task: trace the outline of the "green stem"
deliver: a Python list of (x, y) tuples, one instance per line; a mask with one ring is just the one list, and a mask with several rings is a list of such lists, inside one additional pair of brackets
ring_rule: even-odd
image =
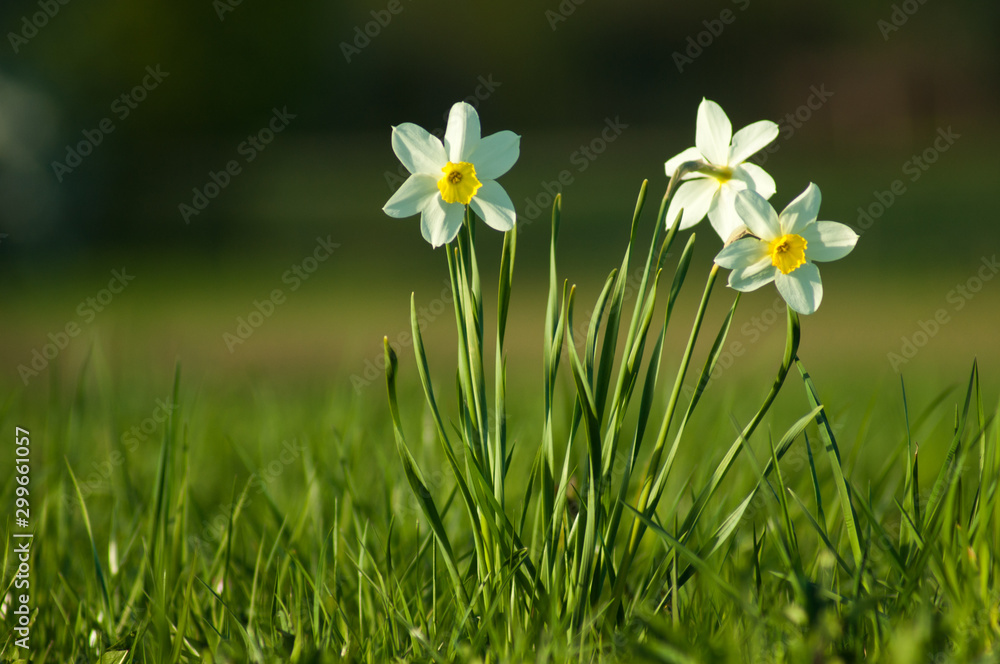
[(514, 267), (517, 231), (516, 226), (505, 234), (501, 260), (498, 289), (496, 350), (495, 355), (495, 420), (493, 442), (495, 448), (494, 473), (494, 493), (501, 506), (505, 504), (505, 484), (507, 451), (506, 438), (506, 360), (504, 350), (504, 341)]
[[(687, 371), (719, 269), (718, 265), (713, 264), (703, 295), (675, 381), (652, 454), (644, 474), (637, 503), (637, 511), (643, 515), (648, 508), (654, 479), (657, 475), (683, 381)], [(645, 530), (645, 526), (641, 520), (637, 518), (633, 522), (633, 526), (628, 546), (621, 563), (613, 592), (613, 610), (610, 615), (616, 614), (627, 574)]]
[(786, 344), (781, 364), (771, 388), (760, 408), (730, 448), (713, 475), (709, 484), (697, 498), (681, 528), (681, 541), (685, 541), (708, 502), (722, 481), (746, 442), (763, 419), (776, 398), (795, 359), (800, 341), (800, 322), (797, 313), (788, 307), (787, 312), (787, 327)]
[[(464, 412), (463, 427), (465, 441), (472, 453), (474, 461), (487, 477), (491, 477), (491, 465), (486, 444), (488, 433), (485, 423), (488, 416), (485, 405), (481, 347), (482, 330), (481, 295), (478, 291), (478, 270), (476, 266), (474, 253), (469, 246), (471, 242), (470, 221), (467, 213), (464, 230), (450, 246), (447, 256), (454, 303), (458, 344), (459, 384), (461, 393), (460, 397)], [(473, 276), (470, 284), (470, 270)]]

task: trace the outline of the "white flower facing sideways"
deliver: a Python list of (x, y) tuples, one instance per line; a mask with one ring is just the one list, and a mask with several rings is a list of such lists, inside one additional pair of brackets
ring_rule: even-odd
[(383, 211), (391, 217), (400, 218), (421, 214), (421, 234), (434, 248), (450, 242), (458, 235), (467, 205), (487, 224), (498, 231), (511, 231), (515, 222), (515, 207), (506, 192), (495, 180), (509, 170), (518, 159), (520, 137), (510, 131), (502, 131), (482, 138), (479, 118), (475, 109), (465, 102), (458, 102), (451, 109), (443, 142), (422, 128), (412, 123), (404, 123), (392, 129), (392, 146), (396, 155), (411, 174), (384, 206)]
[(815, 263), (837, 260), (849, 254), (856, 245), (859, 236), (845, 224), (829, 221), (816, 221), (822, 197), (816, 184), (811, 184), (778, 215), (761, 195), (749, 189), (736, 193), (735, 207), (752, 236), (743, 237), (725, 246), (715, 258), (717, 265), (730, 269), (729, 286), (742, 292), (753, 291), (773, 281), (790, 308), (801, 314), (813, 314), (821, 303), (823, 292), (819, 271)]
[(760, 166), (744, 161), (778, 137), (779, 129), (776, 123), (764, 120), (753, 123), (733, 134), (731, 122), (717, 103), (703, 98), (697, 110), (696, 147), (688, 148), (665, 163), (666, 175), (671, 178), (684, 162), (702, 162), (703, 168), (683, 176), (684, 183), (677, 189), (668, 207), (666, 222), (669, 228), (683, 209), (679, 230), (684, 230), (696, 224), (707, 215), (713, 227), (725, 243), (742, 224), (734, 208), (736, 192), (748, 189), (754, 190), (766, 199), (770, 198), (776, 191), (774, 180)]

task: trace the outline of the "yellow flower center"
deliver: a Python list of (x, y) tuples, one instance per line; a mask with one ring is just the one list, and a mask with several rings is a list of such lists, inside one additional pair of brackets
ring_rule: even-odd
[(443, 200), (447, 203), (455, 203), (468, 204), (482, 185), (476, 176), (474, 165), (468, 162), (448, 163), (442, 169), (445, 175), (439, 179), (437, 184)]
[(807, 241), (799, 235), (793, 234), (786, 234), (770, 242), (768, 251), (771, 258), (772, 265), (776, 267), (784, 274), (789, 274), (805, 263), (805, 250), (807, 246)]
[(733, 172), (731, 168), (727, 166), (717, 166), (709, 164), (705, 164), (697, 171), (708, 175), (717, 180), (721, 184), (733, 178)]
[(721, 183), (724, 183), (732, 179), (733, 173), (731, 168), (725, 167), (720, 168), (716, 169), (712, 176)]

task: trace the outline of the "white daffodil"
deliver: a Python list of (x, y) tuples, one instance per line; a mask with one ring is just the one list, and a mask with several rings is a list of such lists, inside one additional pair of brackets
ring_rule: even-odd
[(829, 221), (816, 221), (821, 201), (821, 194), (817, 185), (811, 184), (778, 215), (767, 201), (757, 192), (746, 190), (736, 193), (735, 207), (743, 222), (753, 235), (738, 239), (724, 247), (715, 258), (715, 263), (731, 270), (728, 286), (740, 291), (753, 291), (773, 280), (779, 292), (791, 308), (801, 314), (812, 314), (820, 306), (823, 292), (819, 271), (815, 263), (840, 259), (852, 251), (859, 236), (845, 224)]
[(491, 227), (506, 232), (515, 226), (515, 212), (513, 203), (505, 191), (495, 180), (509, 170), (518, 159), (520, 137), (510, 131), (502, 131), (482, 138), (479, 118), (475, 109), (467, 103), (458, 102), (451, 109), (443, 142), (416, 124), (404, 123), (392, 129), (392, 146), (396, 155), (411, 174), (382, 209), (390, 216), (400, 218), (421, 214), (421, 234), (435, 248), (452, 241), (461, 229), (467, 204)]
[(735, 196), (738, 191), (752, 189), (768, 200), (776, 191), (772, 177), (759, 166), (744, 161), (778, 137), (779, 129), (776, 123), (764, 120), (753, 123), (733, 134), (731, 122), (717, 103), (704, 98), (698, 108), (695, 147), (689, 148), (665, 162), (666, 175), (670, 178), (684, 162), (701, 162), (705, 167), (683, 176), (684, 183), (676, 191), (667, 210), (666, 224), (672, 224), (683, 207), (683, 216), (679, 226), (681, 230), (691, 227), (707, 215), (713, 227), (725, 242), (740, 226), (741, 222), (734, 208)]

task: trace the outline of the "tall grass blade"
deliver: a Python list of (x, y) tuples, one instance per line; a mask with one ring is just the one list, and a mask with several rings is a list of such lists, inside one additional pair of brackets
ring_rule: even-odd
[(396, 375), (398, 363), (395, 352), (385, 337), (384, 342), (387, 389), (390, 409), (397, 446), (397, 451), (403, 464), (405, 476), (424, 513), (438, 542), (461, 609), (467, 611), (470, 607), (470, 599), (461, 578), (451, 544), (431, 494), (420, 477), (415, 462), (406, 445), (398, 408), (396, 393)]
[[(816, 420), (821, 438), (825, 445), (833, 473), (833, 478), (837, 488), (848, 537), (851, 547), (855, 566), (860, 568), (862, 556), (862, 537), (855, 512), (851, 500), (850, 489), (841, 464), (839, 451), (834, 434), (824, 410), (817, 415)], [(822, 404), (814, 385), (812, 379), (800, 361), (796, 358), (797, 365), (803, 380), (808, 400), (811, 406), (816, 407)]]

